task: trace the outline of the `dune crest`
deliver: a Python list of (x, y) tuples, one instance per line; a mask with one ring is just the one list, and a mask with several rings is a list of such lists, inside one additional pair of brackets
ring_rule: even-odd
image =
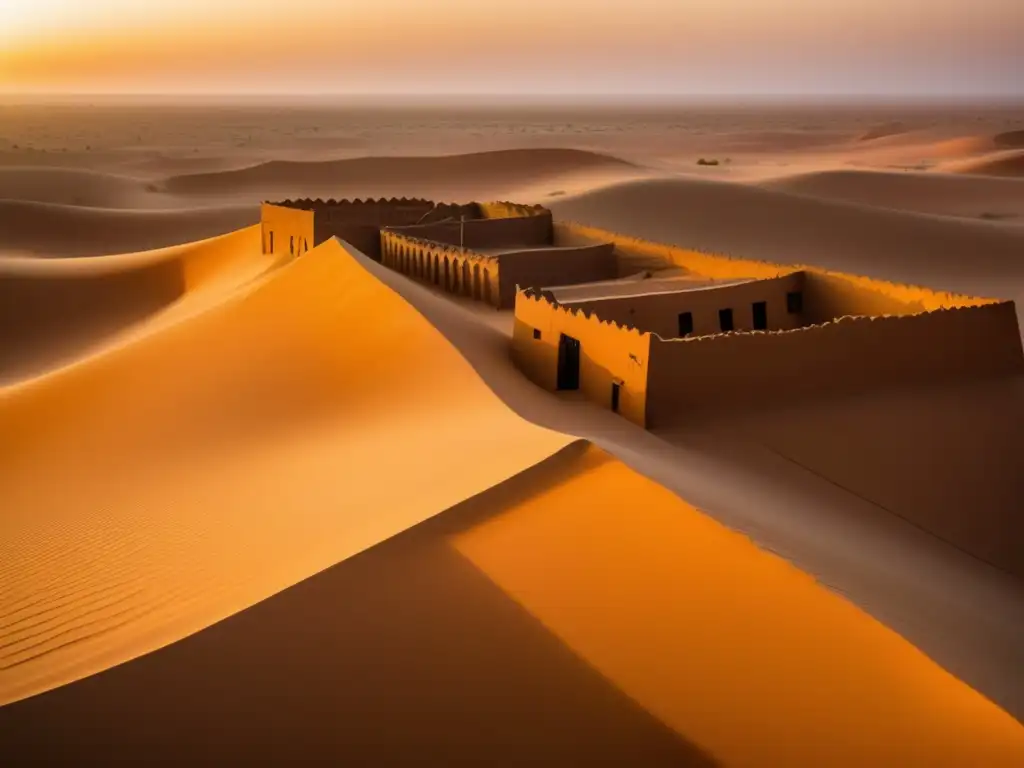
[(329, 161), (297, 161), (275, 160), (233, 171), (171, 176), (159, 188), (172, 194), (201, 195), (264, 192), (287, 190), (311, 191), (329, 189), (334, 197), (344, 197), (349, 189), (364, 189), (364, 194), (377, 195), (377, 190), (390, 190), (387, 195), (403, 194), (429, 196), (427, 190), (443, 187), (479, 187), (481, 178), (499, 178), (504, 186), (511, 187), (571, 172), (613, 168), (627, 170), (636, 167), (626, 161), (610, 156), (582, 150), (564, 149), (512, 149), (468, 154), (406, 157), (373, 156)]
[(1016, 150), (1007, 151), (994, 153), (948, 166), (947, 170), (957, 173), (996, 177), (1012, 177), (1017, 178), (1024, 177), (1024, 151)]
[[(40, 373), (106, 343), (160, 312), (162, 322), (219, 294), (218, 288), (227, 289), (252, 278), (270, 266), (274, 259), (261, 255), (259, 227), (254, 227), (183, 246), (147, 252), (88, 258), (48, 259), (0, 258), (0, 386), (27, 375)], [(174, 311), (162, 312), (177, 304)]]
[[(37, 380), (0, 391), (0, 430), (9, 437), (0, 448), (0, 477), (5, 499), (0, 552), (5, 589), (0, 612), (5, 617), (0, 656), (6, 702), (106, 668), (194, 632), (473, 495), (548, 456), (571, 439), (524, 422), (503, 405), (448, 342), (395, 293), (367, 274), (337, 241), (332, 241), (242, 289), (201, 313)], [(501, 453), (489, 450), (500, 434)]]
[(807, 173), (776, 178), (760, 183), (763, 188), (896, 210), (978, 218), (997, 210), (1009, 218), (1024, 215), (1024, 185), (1005, 179), (981, 179), (952, 173), (835, 170)]
[(0, 254), (14, 252), (45, 256), (92, 256), (148, 250), (188, 243), (215, 236), (257, 223), (259, 219), (259, 208), (254, 205), (217, 206), (188, 209), (142, 210), (95, 208), (46, 203), (0, 200)]

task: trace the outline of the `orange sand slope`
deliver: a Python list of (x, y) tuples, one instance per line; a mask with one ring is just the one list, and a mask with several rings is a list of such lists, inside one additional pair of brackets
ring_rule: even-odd
[(645, 765), (1014, 766), (1024, 754), (1024, 727), (887, 630), (792, 567), (725, 529), (603, 452), (578, 441), (540, 464), (425, 523), (183, 641), (91, 678), (0, 710), (0, 756), (29, 754), (50, 764), (160, 758), (178, 764), (317, 759), (360, 764), (409, 764), (428, 754), (440, 764), (641, 764)]
[(0, 391), (0, 509), (0, 700), (9, 701), (79, 678), (159, 647), (217, 621), (509, 477), (560, 449), (570, 438), (531, 425), (512, 414), (441, 335), (389, 289), (372, 279), (333, 241), (305, 257), (222, 294), (224, 301), (153, 319), (153, 326), (72, 365)]
[(262, 255), (259, 227), (254, 227), (186, 245), (146, 252), (89, 258), (50, 259), (0, 258), (0, 386), (30, 375), (38, 374), (96, 348), (159, 313), (164, 320), (190, 308), (195, 309), (200, 299), (217, 301), (224, 290), (249, 281), (271, 266), (272, 257)]

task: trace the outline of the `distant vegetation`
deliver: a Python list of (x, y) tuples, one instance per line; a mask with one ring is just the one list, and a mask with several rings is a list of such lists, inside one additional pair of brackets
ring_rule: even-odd
[(716, 166), (720, 165), (720, 161), (717, 159), (710, 159), (700, 158), (697, 162), (698, 165), (703, 166)]

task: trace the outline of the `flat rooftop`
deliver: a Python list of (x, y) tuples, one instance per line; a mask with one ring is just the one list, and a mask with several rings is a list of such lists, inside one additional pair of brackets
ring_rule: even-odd
[(574, 303), (616, 298), (626, 298), (671, 293), (678, 293), (710, 289), (751, 282), (752, 278), (716, 280), (698, 277), (680, 276), (668, 278), (651, 278), (645, 279), (629, 278), (567, 286), (543, 287), (544, 291), (550, 293), (560, 304), (569, 305)]

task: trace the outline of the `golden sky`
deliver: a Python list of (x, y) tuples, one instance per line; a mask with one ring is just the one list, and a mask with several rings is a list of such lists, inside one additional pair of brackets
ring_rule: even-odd
[(1024, 0), (525, 0), (486, 4), (476, 0), (18, 0), (0, 0), (0, 90), (30, 92), (488, 93), (771, 94), (1024, 94)]

